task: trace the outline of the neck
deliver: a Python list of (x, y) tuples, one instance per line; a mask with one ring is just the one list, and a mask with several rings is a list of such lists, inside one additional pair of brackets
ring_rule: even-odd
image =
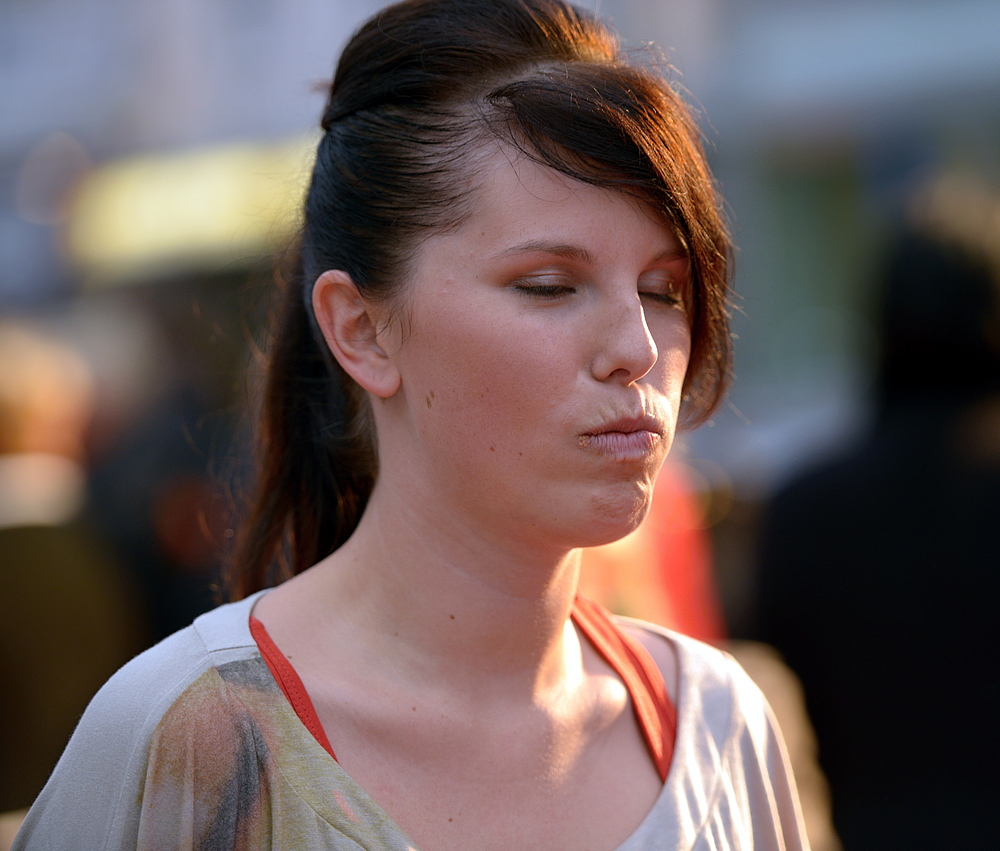
[(478, 681), (482, 690), (510, 693), (512, 688), (533, 694), (566, 677), (566, 667), (576, 651), (567, 621), (577, 588), (578, 558), (575, 551), (545, 551), (510, 542), (503, 546), (464, 527), (454, 517), (432, 516), (423, 505), (418, 510), (399, 503), (377, 487), (356, 532), (342, 548), (289, 584), (298, 583), (311, 615), (311, 629), (320, 645), (349, 641), (364, 657), (357, 660), (369, 670), (380, 670), (397, 682), (460, 684), (464, 691)]

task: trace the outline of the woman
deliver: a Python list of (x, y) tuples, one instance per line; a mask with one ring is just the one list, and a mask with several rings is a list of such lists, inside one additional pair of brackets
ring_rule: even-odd
[(127, 666), (98, 695), (26, 824), (19, 847), (494, 849), (797, 848), (802, 842), (793, 788), (764, 702), (737, 667), (714, 649), (636, 623), (620, 624), (576, 596), (577, 548), (617, 540), (641, 521), (679, 414), (692, 424), (707, 416), (722, 392), (728, 359), (724, 306), (727, 242), (696, 134), (679, 97), (658, 77), (625, 61), (605, 28), (560, 0), (426, 0), (392, 6), (363, 27), (346, 47), (333, 82), (309, 196), (299, 268), (273, 348), (267, 389), (259, 499), (247, 525), (232, 585), (239, 602), (212, 612)]

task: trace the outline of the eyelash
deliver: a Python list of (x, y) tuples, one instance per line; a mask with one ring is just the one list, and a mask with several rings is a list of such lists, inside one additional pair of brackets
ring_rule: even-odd
[[(555, 300), (561, 297), (572, 294), (577, 290), (573, 287), (565, 285), (531, 285), (522, 284), (514, 286), (517, 291), (544, 300)], [(678, 294), (671, 292), (664, 293), (648, 292), (639, 292), (640, 297), (644, 297), (666, 306), (677, 307), (682, 306), (683, 300)]]
[(518, 284), (515, 289), (525, 294), (545, 299), (554, 299), (576, 292), (575, 288), (565, 285), (551, 284), (553, 285), (540, 285)]
[(673, 292), (660, 293), (646, 292), (639, 292), (640, 296), (646, 297), (663, 304), (671, 306), (680, 306), (684, 303), (681, 296)]

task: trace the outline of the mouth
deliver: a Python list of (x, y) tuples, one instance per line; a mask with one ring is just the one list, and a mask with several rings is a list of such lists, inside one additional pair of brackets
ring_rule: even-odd
[(666, 431), (663, 422), (650, 415), (644, 415), (637, 417), (623, 417), (606, 423), (579, 436), (579, 447), (611, 458), (617, 461), (628, 461), (643, 460), (662, 445)]
[(624, 416), (610, 421), (594, 429), (587, 432), (584, 436), (588, 437), (614, 433), (631, 434), (642, 432), (648, 432), (662, 437), (665, 432), (664, 426), (661, 420), (649, 414), (645, 414), (633, 417)]

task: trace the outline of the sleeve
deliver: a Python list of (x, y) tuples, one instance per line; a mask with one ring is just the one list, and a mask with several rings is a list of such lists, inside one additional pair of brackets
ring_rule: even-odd
[(191, 629), (182, 631), (132, 660), (105, 684), (90, 703), (46, 785), (30, 809), (12, 846), (12, 851), (57, 851), (136, 849), (143, 792), (146, 783), (149, 747), (155, 729), (178, 695), (206, 669), (207, 661), (204, 651)]
[(667, 846), (702, 851), (735, 851), (742, 848), (757, 851), (808, 851), (809, 846), (791, 768), (777, 722), (761, 690), (731, 655), (694, 639), (639, 622), (638, 626), (666, 638), (676, 649), (679, 675), (677, 700), (678, 724), (673, 766), (668, 777), (663, 820)]
[(274, 743), (265, 721), (266, 713), (258, 714), (245, 708), (253, 703), (249, 689), (234, 689), (245, 693), (236, 697), (231, 682), (225, 681), (217, 669), (205, 672), (171, 707), (157, 727), (150, 742), (143, 785), (136, 848), (140, 851), (167, 849), (266, 849), (271, 847), (271, 765), (269, 740)]
[(727, 774), (733, 787), (731, 791), (736, 807), (744, 810), (742, 822), (750, 827), (753, 848), (777, 851), (808, 851), (809, 847), (795, 783), (781, 733), (773, 714), (763, 695), (735, 660), (730, 660), (737, 722), (739, 733), (726, 757), (729, 764)]

